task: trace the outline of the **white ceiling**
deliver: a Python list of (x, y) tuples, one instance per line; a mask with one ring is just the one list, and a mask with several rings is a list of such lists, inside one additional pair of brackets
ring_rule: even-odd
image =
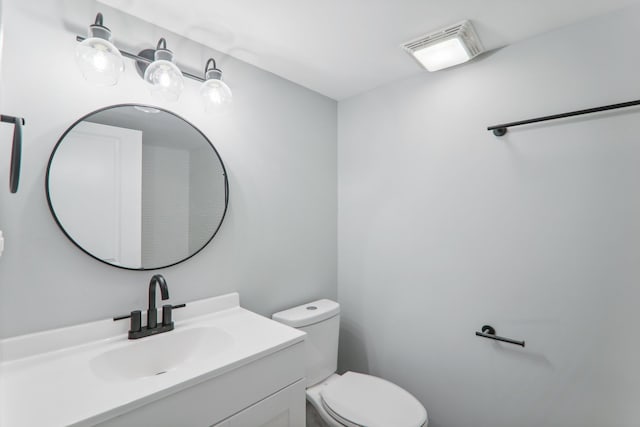
[(296, 0), (101, 0), (101, 2), (271, 72), (337, 100), (343, 99), (391, 81), (425, 71), (407, 54), (399, 48), (402, 43), (429, 32), (465, 19), (472, 21), (483, 43), (488, 50), (507, 45), (540, 33), (632, 4), (639, 0), (326, 0), (318, 1)]

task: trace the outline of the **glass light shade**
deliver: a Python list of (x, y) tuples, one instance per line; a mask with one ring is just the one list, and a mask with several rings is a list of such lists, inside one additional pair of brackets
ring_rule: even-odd
[(108, 40), (98, 37), (91, 37), (84, 40), (77, 45), (75, 55), (77, 64), (84, 78), (91, 83), (101, 86), (112, 86), (117, 84), (120, 76), (124, 69), (124, 62), (120, 51)]
[(200, 90), (200, 95), (204, 103), (206, 112), (210, 112), (218, 110), (231, 103), (232, 99), (232, 93), (228, 85), (219, 79), (209, 79), (202, 83)]
[(456, 37), (445, 40), (437, 44), (432, 45), (418, 51), (414, 52), (414, 56), (430, 71), (436, 71), (466, 62), (470, 60), (471, 56), (460, 39)]
[(173, 56), (169, 50), (160, 49), (155, 52), (155, 59), (146, 69), (144, 75), (144, 80), (150, 85), (151, 93), (155, 96), (157, 96), (169, 101), (177, 101), (184, 87), (184, 81), (182, 73), (179, 69), (172, 61)]

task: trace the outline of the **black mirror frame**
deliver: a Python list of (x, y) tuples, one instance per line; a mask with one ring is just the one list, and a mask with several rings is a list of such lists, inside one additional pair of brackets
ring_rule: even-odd
[[(188, 260), (203, 250), (213, 239), (220, 229), (227, 213), (229, 201), (229, 185), (227, 173), (224, 163), (215, 147), (206, 135), (196, 126), (181, 116), (173, 112), (160, 107), (142, 104), (125, 103), (107, 106), (91, 112), (83, 116), (71, 124), (60, 137), (52, 151), (47, 166), (44, 185), (49, 209), (56, 223), (65, 236), (77, 247), (83, 252), (93, 258), (109, 266), (126, 270), (139, 271), (145, 271), (156, 270), (170, 267), (179, 264)], [(49, 187), (49, 178), (52, 162), (59, 147), (69, 132), (78, 124), (94, 114), (117, 107), (134, 107), (149, 108), (170, 114), (185, 122), (197, 131), (207, 142), (220, 162), (223, 171), (225, 195), (225, 205), (223, 213), (219, 223), (209, 239), (205, 242), (201, 248), (188, 256), (176, 262), (161, 266), (149, 268), (134, 268), (116, 265), (103, 260), (95, 256), (86, 250), (68, 234), (62, 225), (53, 208)]]

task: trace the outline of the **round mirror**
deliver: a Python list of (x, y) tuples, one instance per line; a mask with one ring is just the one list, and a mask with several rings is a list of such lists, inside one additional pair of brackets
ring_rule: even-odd
[(171, 112), (155, 107), (140, 105), (115, 105), (86, 115), (73, 124), (62, 136), (55, 147), (49, 161), (46, 179), (47, 200), (54, 218), (67, 237), (87, 254), (101, 261), (120, 268), (146, 270), (171, 266), (189, 258), (204, 248), (215, 235), (225, 217), (228, 201), (228, 182), (222, 160), (208, 138), (193, 125)]

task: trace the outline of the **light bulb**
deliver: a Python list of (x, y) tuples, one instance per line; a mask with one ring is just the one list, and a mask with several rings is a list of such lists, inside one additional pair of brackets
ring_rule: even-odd
[(94, 56), (93, 59), (93, 64), (96, 70), (100, 72), (104, 72), (108, 67), (108, 59), (105, 54), (105, 53), (101, 51), (97, 51)]
[(163, 70), (162, 71), (159, 75), (158, 82), (161, 86), (165, 87), (169, 87), (171, 83), (171, 78), (169, 74)]
[(218, 90), (209, 90), (208, 93), (208, 100), (213, 104), (218, 105), (222, 104), (223, 100), (223, 96), (221, 94)]
[(146, 69), (144, 75), (144, 79), (148, 84), (153, 95), (163, 98), (169, 101), (177, 101), (184, 87), (184, 83), (182, 74), (178, 67), (173, 62), (173, 54), (170, 50), (166, 49), (166, 41), (161, 38), (154, 54), (154, 60)]
[(205, 110), (210, 111), (214, 111), (232, 102), (232, 94), (230, 88), (225, 83), (220, 80), (207, 80), (202, 85), (200, 89), (200, 93), (205, 105)]
[(89, 27), (89, 37), (77, 45), (75, 55), (77, 64), (84, 78), (91, 83), (101, 86), (110, 86), (115, 85), (124, 69), (124, 62), (120, 51), (110, 42), (111, 36), (111, 31), (106, 27), (102, 25), (102, 15), (99, 13), (96, 17), (95, 23)]
[(222, 72), (216, 68), (215, 60), (209, 59), (205, 68), (205, 80), (200, 88), (200, 94), (205, 106), (205, 110), (210, 112), (219, 110), (232, 101), (232, 93), (228, 85), (221, 80)]

